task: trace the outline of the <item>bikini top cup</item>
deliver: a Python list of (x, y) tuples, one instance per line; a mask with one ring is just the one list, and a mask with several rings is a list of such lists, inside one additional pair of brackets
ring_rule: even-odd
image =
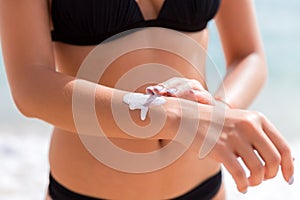
[(58, 41), (75, 45), (96, 45), (113, 35), (129, 29), (145, 27), (161, 27), (168, 28), (180, 31), (184, 31), (193, 32), (202, 30), (206, 28), (208, 21), (212, 19), (216, 13), (220, 4), (220, 0), (165, 0), (159, 13), (157, 19), (145, 20), (139, 6), (135, 0), (52, 0), (52, 7), (51, 7), (53, 26), (51, 33), (53, 41)]

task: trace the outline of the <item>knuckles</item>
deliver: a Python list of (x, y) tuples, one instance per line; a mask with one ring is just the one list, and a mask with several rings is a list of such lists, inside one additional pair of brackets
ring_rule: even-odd
[(254, 112), (257, 116), (257, 118), (258, 116), (261, 120), (266, 118), (264, 114), (260, 112), (256, 111)]
[(251, 170), (251, 172), (253, 175), (257, 174), (258, 176), (264, 174), (264, 167), (260, 164), (256, 164), (256, 166), (255, 164)]
[(286, 157), (291, 156), (291, 150), (289, 146), (285, 145), (281, 147), (281, 155)]
[(255, 111), (250, 111), (252, 112), (249, 112), (245, 115), (243, 121), (244, 119), (244, 123), (245, 122), (252, 125), (258, 123), (262, 122), (261, 121), (261, 115), (260, 113)]
[(247, 130), (251, 132), (253, 133), (251, 134), (257, 133), (255, 134), (260, 134), (260, 132), (259, 130), (262, 126), (263, 121), (262, 116), (263, 115), (258, 112), (254, 111), (246, 111), (242, 113), (241, 113), (240, 117), (236, 123), (236, 127), (239, 127), (243, 129), (241, 130)]
[(279, 166), (281, 162), (281, 156), (276, 154), (272, 155), (270, 158), (269, 165), (275, 166)]
[(277, 176), (278, 169), (277, 167), (277, 170), (275, 170), (272, 172), (267, 173), (264, 178), (266, 179), (270, 179), (275, 178), (276, 174)]
[(215, 148), (217, 151), (222, 153), (222, 152), (224, 153), (228, 151), (228, 147), (225, 139), (221, 136), (215, 145)]
[(251, 186), (256, 186), (261, 184), (263, 180), (263, 176), (262, 178), (260, 177), (254, 177), (252, 178), (251, 179)]
[(235, 177), (237, 178), (235, 179), (241, 179), (239, 180), (246, 178), (246, 176), (245, 171), (241, 168), (236, 168), (232, 170), (233, 174), (231, 174)]

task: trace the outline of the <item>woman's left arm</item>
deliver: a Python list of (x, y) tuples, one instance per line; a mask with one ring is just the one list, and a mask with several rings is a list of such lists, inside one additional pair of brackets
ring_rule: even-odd
[(261, 89), (267, 77), (267, 67), (263, 47), (258, 29), (253, 2), (253, 0), (222, 0), (219, 11), (215, 19), (219, 32), (226, 60), (227, 72), (223, 82), (223, 86), (220, 86), (215, 95), (216, 99), (224, 102), (233, 108), (246, 108), (250, 105)]

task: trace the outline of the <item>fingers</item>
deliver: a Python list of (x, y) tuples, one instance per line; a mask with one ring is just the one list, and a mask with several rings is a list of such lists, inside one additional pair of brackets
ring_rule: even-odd
[(199, 103), (213, 105), (213, 99), (212, 95), (209, 92), (205, 91), (201, 91), (193, 90), (191, 91), (195, 101), (197, 101)]
[[(182, 84), (183, 80), (186, 80), (182, 78), (173, 77), (175, 78), (168, 79), (168, 80), (164, 82), (154, 86), (150, 86), (146, 88), (146, 92), (155, 94), (166, 95), (168, 90), (172, 89), (173, 92), (170, 93), (175, 93), (175, 90), (178, 85)], [(169, 90), (168, 92), (170, 92)]]
[(250, 172), (250, 177), (248, 178), (249, 182), (249, 186), (254, 186), (258, 185), (264, 180), (265, 174), (265, 168), (262, 163), (258, 157), (255, 153), (253, 148), (249, 145), (247, 145), (247, 143), (241, 141), (240, 144), (239, 148), (237, 151), (238, 156), (240, 156), (243, 161)]
[(269, 179), (274, 178), (277, 174), (278, 172), (281, 159), (281, 155), (280, 154), (274, 145), (270, 140), (265, 134), (263, 131), (264, 130), (258, 130), (261, 132), (258, 134), (258, 138), (254, 141), (253, 145), (256, 150), (265, 163), (265, 170), (264, 179)]
[[(259, 185), (263, 180), (272, 178), (276, 176), (281, 165), (282, 172), (285, 179), (289, 184), (292, 184), (294, 171), (293, 160), (290, 149), (287, 143), (272, 123), (267, 120), (261, 113), (250, 112), (246, 116), (246, 120), (242, 120), (234, 124), (232, 131), (225, 131), (226, 135), (226, 148), (221, 151), (217, 149), (225, 157), (220, 159), (228, 170), (232, 175), (238, 187), (239, 191), (243, 192), (246, 187), (251, 186)], [(246, 183), (244, 172), (236, 159), (232, 156), (225, 156), (226, 152), (234, 153), (241, 158), (250, 172), (250, 176)]]
[(200, 90), (205, 90), (203, 87), (197, 80), (184, 78), (176, 77), (175, 77), (157, 85), (148, 87), (147, 90), (147, 91), (163, 95), (169, 93), (169, 95), (173, 95), (176, 93), (181, 93), (190, 91), (191, 89)]
[[(280, 164), (284, 178), (289, 184), (293, 184), (293, 175), (294, 171), (293, 158), (291, 154), (291, 151), (287, 143), (272, 123), (267, 120), (264, 116), (259, 113), (251, 112), (244, 112), (237, 122), (233, 122), (234, 126), (228, 124), (228, 130), (224, 128), (224, 137), (222, 137), (222, 142), (226, 145), (217, 145), (221, 148), (215, 148), (214, 150), (219, 155), (217, 160), (222, 162), (234, 179), (240, 192), (245, 192), (248, 186), (252, 186), (259, 185), (263, 180), (272, 178), (277, 175)], [(248, 180), (244, 170), (238, 161), (237, 156), (241, 157), (241, 158), (250, 172)]]
[(259, 120), (254, 120), (251, 124), (250, 128), (244, 129), (244, 131), (251, 130), (252, 134), (247, 134), (248, 140), (251, 141), (254, 147), (257, 151), (265, 163), (265, 179), (269, 179), (276, 176), (280, 165), (281, 165), (281, 169), (285, 180), (290, 184), (293, 182), (293, 175), (294, 171), (293, 160), (290, 149), (286, 141), (272, 123), (265, 117), (260, 113), (255, 113), (257, 117), (254, 117)]
[(282, 173), (285, 179), (289, 184), (293, 184), (293, 179), (294, 169), (293, 158), (291, 154), (291, 150), (289, 146), (278, 130), (275, 127), (268, 119), (263, 116), (261, 116), (262, 120), (262, 127), (264, 131), (269, 138), (275, 146), (279, 153), (281, 158), (280, 162), (281, 166)]
[(249, 185), (248, 178), (247, 180), (246, 174), (243, 168), (237, 159), (237, 157), (233, 154), (231, 152), (226, 153), (224, 152), (222, 159), (223, 164), (228, 171), (232, 176), (237, 186), (237, 189), (242, 193), (246, 193)]
[(188, 84), (183, 84), (179, 85), (175, 88), (167, 89), (166, 92), (167, 96), (172, 96), (182, 98), (189, 100), (195, 101), (199, 103), (213, 105), (213, 98), (211, 94), (207, 91), (203, 89), (199, 86), (196, 84), (190, 83)]
[(195, 101), (199, 103), (212, 105), (213, 103), (213, 98), (209, 92), (205, 90), (201, 84), (196, 80), (192, 79), (180, 78), (176, 77), (168, 80), (160, 84), (153, 86), (151, 86), (147, 87), (146, 91), (147, 93), (164, 95), (165, 96), (169, 96), (183, 98), (189, 100)]

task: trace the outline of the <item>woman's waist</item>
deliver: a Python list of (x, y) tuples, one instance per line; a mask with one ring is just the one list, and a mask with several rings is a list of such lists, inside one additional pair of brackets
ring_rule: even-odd
[[(146, 195), (143, 193), (148, 192), (150, 196), (160, 192), (166, 194), (175, 195), (183, 193), (214, 174), (219, 170), (219, 165), (214, 161), (207, 159), (199, 160), (196, 153), (188, 150), (181, 156), (168, 165), (160, 169), (154, 169), (144, 173), (139, 173), (127, 172), (123, 169), (113, 169), (109, 164), (102, 161), (93, 156), (89, 151), (82, 143), (79, 137), (73, 133), (68, 133), (59, 129), (54, 131), (50, 151), (50, 164), (51, 172), (57, 180), (67, 187), (76, 191), (80, 191), (84, 194), (90, 194), (102, 197), (111, 197), (117, 189), (122, 193), (130, 190), (135, 190), (135, 193), (141, 192), (141, 195)], [(144, 153), (158, 151), (164, 146), (169, 144), (167, 141), (149, 140), (151, 141), (131, 141), (123, 139), (122, 140), (114, 139), (113, 143), (126, 151), (138, 153)], [(167, 155), (163, 153), (159, 155), (162, 160), (168, 159)], [(132, 165), (139, 165), (138, 159), (136, 163), (129, 163)], [(115, 158), (111, 157), (112, 161)]]

